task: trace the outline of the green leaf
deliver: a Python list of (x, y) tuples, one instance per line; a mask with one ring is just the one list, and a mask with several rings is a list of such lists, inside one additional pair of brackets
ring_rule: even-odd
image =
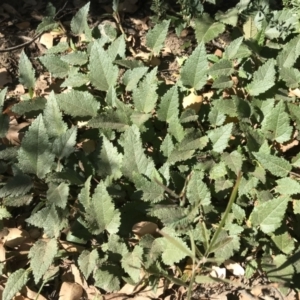
[(16, 104), (12, 107), (12, 111), (17, 114), (20, 115), (21, 115), (32, 112), (37, 112), (37, 114), (45, 108), (46, 103), (46, 99), (41, 97), (39, 97), (35, 99), (31, 101), (32, 100), (26, 101), (22, 101)]
[(125, 72), (123, 78), (123, 82), (126, 86), (126, 90), (129, 91), (136, 89), (138, 83), (141, 78), (145, 75), (149, 68), (147, 67), (138, 67), (131, 70), (130, 69)]
[(227, 76), (221, 75), (221, 76), (215, 79), (213, 83), (212, 88), (220, 89), (231, 88), (233, 85), (233, 81)]
[(241, 179), (238, 191), (239, 197), (241, 197), (243, 195), (247, 195), (253, 191), (255, 187), (256, 187), (258, 183), (258, 179), (256, 177), (252, 177), (252, 176), (248, 179), (247, 179), (244, 177)]
[(46, 55), (42, 57), (38, 57), (41, 62), (54, 77), (63, 78), (67, 76), (69, 71), (69, 65), (65, 62), (61, 60), (58, 56), (53, 55), (49, 54), (51, 55)]
[(99, 234), (105, 230), (107, 230), (110, 234), (117, 233), (119, 229), (120, 223), (120, 213), (116, 208), (115, 210), (114, 204), (111, 198), (106, 189), (105, 184), (101, 181), (97, 186), (90, 202), (90, 205), (86, 208), (86, 212), (85, 216), (88, 228), (92, 234)]
[(123, 175), (129, 178), (132, 178), (134, 172), (139, 174), (143, 174), (152, 179), (152, 175), (155, 169), (153, 161), (149, 158), (147, 158), (144, 152), (141, 141), (140, 137), (140, 133), (138, 128), (136, 125), (132, 125), (124, 134), (124, 145), (123, 168), (122, 166)]
[(4, 186), (0, 189), (0, 197), (3, 198), (8, 196), (10, 197), (14, 197), (24, 195), (32, 188), (33, 184), (31, 177), (27, 175), (20, 172), (21, 173), (14, 174), (14, 177), (8, 179), (8, 180)]
[(35, 72), (30, 61), (24, 51), (22, 51), (20, 56), (19, 63), (19, 82), (29, 89), (34, 89), (35, 85)]
[(62, 93), (56, 96), (59, 106), (66, 113), (71, 115), (72, 116), (91, 116), (93, 117), (97, 115), (97, 110), (98, 110), (100, 106), (99, 102), (97, 102), (93, 95), (88, 92), (83, 92), (75, 90), (71, 90), (70, 92), (66, 93)]
[(30, 260), (30, 266), (32, 270), (34, 278), (35, 283), (37, 284), (51, 265), (55, 256), (56, 255), (58, 251), (58, 247), (56, 239), (52, 239), (48, 241), (39, 239), (32, 247), (31, 247), (29, 252), (28, 257)]
[(89, 81), (88, 75), (80, 73), (75, 73), (77, 74), (73, 74), (66, 79), (65, 80), (61, 85), (61, 87), (80, 87), (87, 84)]
[(205, 47), (203, 43), (200, 43), (196, 48), (190, 56), (186, 61), (184, 65), (181, 69), (181, 77), (182, 83), (186, 86), (192, 87), (196, 90), (200, 90), (206, 83), (207, 79), (208, 67), (208, 62), (206, 56), (206, 52)]
[(97, 269), (97, 270), (94, 275), (95, 285), (96, 286), (108, 292), (118, 291), (120, 288), (120, 282), (118, 277), (114, 274), (110, 273), (110, 272), (105, 270)]
[(158, 96), (156, 92), (157, 86), (157, 80), (156, 75), (157, 71), (157, 67), (147, 74), (143, 80), (139, 83), (138, 88), (134, 90), (132, 96), (134, 103), (136, 109), (143, 112), (148, 113), (150, 113), (155, 107), (157, 100)]
[(194, 206), (200, 206), (198, 205), (206, 206), (210, 204), (211, 198), (211, 194), (208, 188), (204, 182), (202, 181), (202, 177), (203, 177), (200, 172), (196, 171), (194, 171), (190, 180), (189, 181), (187, 188), (187, 197), (190, 203)]
[(168, 122), (174, 117), (178, 117), (179, 111), (179, 98), (177, 86), (175, 85), (165, 93), (161, 100), (161, 102), (157, 111), (157, 116), (159, 120)]
[(259, 226), (262, 231), (267, 234), (275, 231), (281, 224), (283, 220), (286, 210), (288, 203), (291, 199), (287, 196), (281, 196), (276, 198), (275, 198), (259, 204), (255, 206), (250, 216), (249, 220), (253, 226)]
[(156, 24), (153, 29), (149, 30), (146, 35), (146, 46), (151, 49), (153, 54), (155, 55), (159, 54), (160, 51), (163, 46), (168, 30), (170, 22), (170, 20), (166, 20), (159, 24)]
[(262, 166), (264, 168), (271, 172), (274, 175), (280, 177), (286, 177), (289, 172), (290, 172), (292, 168), (289, 162), (283, 158), (281, 157), (277, 157), (273, 155), (265, 153), (255, 152), (257, 153), (253, 152), (252, 153), (254, 156)]
[(276, 192), (281, 194), (284, 195), (288, 195), (299, 194), (300, 192), (300, 186), (299, 182), (296, 181), (291, 178), (287, 177), (286, 178), (282, 178), (276, 181), (277, 185), (275, 189)]
[(30, 224), (40, 228), (43, 228), (46, 235), (51, 238), (53, 237), (57, 238), (61, 233), (61, 229), (65, 227), (67, 225), (65, 220), (62, 215), (60, 211), (59, 213), (56, 208), (55, 205), (51, 205), (46, 207), (34, 214), (29, 217), (29, 218), (25, 220)]
[(247, 87), (248, 92), (253, 96), (256, 96), (267, 91), (268, 90), (275, 84), (275, 73), (276, 75), (275, 66), (275, 60), (273, 59), (269, 59), (263, 65), (259, 67), (257, 71), (254, 72), (253, 76), (253, 80)]
[(219, 246), (214, 252), (215, 257), (221, 262), (233, 256), (235, 251), (236, 252), (239, 251), (240, 247), (240, 238), (237, 236), (236, 235), (232, 236), (227, 236), (227, 234), (223, 236), (220, 235), (220, 240), (215, 243), (219, 245)]
[(236, 150), (230, 153), (224, 152), (222, 155), (222, 157), (224, 161), (230, 170), (232, 170), (237, 176), (241, 170), (242, 166), (243, 158), (241, 154), (237, 151)]
[(91, 251), (91, 252), (87, 250), (82, 251), (82, 252), (78, 258), (78, 263), (79, 267), (85, 278), (87, 280), (88, 278), (95, 268), (99, 257), (97, 249), (95, 249)]
[(122, 175), (121, 169), (122, 165), (122, 161), (123, 157), (108, 139), (103, 135), (101, 137), (101, 143), (97, 150), (97, 160), (96, 164), (97, 168), (97, 174), (100, 176), (104, 177), (108, 176), (112, 176), (112, 178), (117, 179), (121, 177)]
[(226, 176), (227, 172), (226, 166), (224, 162), (220, 162), (216, 164), (215, 164), (210, 171), (209, 178), (215, 180), (222, 178), (224, 178)]
[(69, 44), (66, 42), (59, 42), (58, 44), (48, 49), (47, 48), (46, 54), (53, 54), (62, 53), (68, 50), (69, 48)]
[(59, 184), (59, 185), (55, 183), (50, 183), (49, 186), (46, 197), (50, 204), (53, 204), (59, 207), (64, 208), (66, 207), (69, 193), (69, 185), (66, 183), (63, 182)]
[(77, 127), (73, 127), (69, 129), (64, 133), (55, 139), (52, 146), (52, 153), (59, 159), (61, 159), (68, 156), (75, 151), (76, 138), (77, 134)]
[(125, 39), (123, 35), (120, 35), (117, 39), (112, 42), (107, 51), (107, 52), (109, 56), (112, 61), (115, 60), (118, 55), (122, 58), (125, 58), (125, 52), (126, 48)]
[(8, 115), (4, 114), (0, 114), (0, 138), (4, 138), (6, 136), (9, 129), (9, 125), (10, 119)]
[(233, 127), (233, 123), (229, 123), (225, 125), (210, 131), (209, 130), (208, 136), (211, 141), (213, 144), (213, 151), (215, 151), (219, 153), (223, 152), (224, 149), (228, 146), (228, 142), (230, 138), (232, 131)]
[(79, 51), (75, 52), (69, 53), (65, 55), (60, 57), (62, 61), (63, 61), (69, 64), (74, 65), (78, 65), (80, 66), (86, 64), (88, 60), (88, 56), (85, 52)]
[(11, 274), (10, 275), (7, 280), (5, 287), (3, 291), (2, 299), (5, 300), (9, 300), (13, 299), (16, 294), (16, 293), (20, 292), (23, 287), (25, 286), (29, 279), (29, 273), (28, 271), (23, 269), (19, 269)]
[(225, 24), (233, 26), (236, 26), (237, 24), (239, 12), (237, 8), (236, 7), (228, 9), (226, 12), (224, 12), (218, 11), (215, 16), (216, 20), (217, 20)]
[(44, 111), (44, 118), (45, 126), (46, 126), (49, 137), (57, 137), (64, 133), (67, 129), (67, 126), (64, 121), (63, 123), (62, 114), (59, 108), (55, 95), (53, 91), (51, 91), (47, 100), (46, 105)]
[(87, 21), (88, 11), (89, 13), (90, 2), (88, 2), (88, 3), (79, 9), (79, 10), (72, 19), (71, 24), (71, 30), (75, 35), (79, 35), (83, 33), (85, 30), (86, 25)]
[(198, 43), (200, 44), (201, 42), (206, 43), (212, 40), (217, 37), (223, 32), (225, 31), (225, 25), (221, 23), (217, 22), (214, 22), (207, 13), (204, 13), (204, 14), (195, 20), (195, 35)]
[(0, 110), (2, 113), (2, 109), (4, 104), (5, 98), (7, 91), (7, 87), (6, 87), (0, 91)]
[(121, 262), (122, 266), (126, 273), (128, 273), (132, 280), (136, 283), (140, 280), (142, 263), (143, 261), (143, 256), (142, 258), (143, 253), (143, 249), (138, 245), (136, 245), (133, 250), (133, 251), (128, 253), (124, 255)]
[(90, 72), (89, 77), (91, 82), (95, 87), (101, 91), (107, 91), (110, 86), (114, 86), (117, 80), (118, 76), (118, 70), (117, 66), (114, 66), (110, 57), (106, 51), (102, 47), (99, 40), (93, 43), (90, 54), (90, 62), (89, 66)]
[(60, 26), (59, 25), (54, 19), (53, 16), (45, 16), (39, 24), (36, 31), (38, 33), (47, 32), (45, 31), (50, 31)]
[(178, 116), (174, 115), (173, 116), (173, 117), (169, 119), (169, 123), (168, 132), (169, 133), (174, 136), (174, 137), (179, 143), (183, 139), (185, 134), (183, 126), (180, 123)]
[(208, 119), (209, 119), (211, 125), (214, 126), (219, 126), (223, 125), (223, 124), (226, 119), (226, 115), (222, 113), (221, 113), (219, 109), (215, 107), (213, 107), (210, 111), (208, 115)]
[(243, 37), (239, 37), (231, 42), (225, 49), (224, 54), (224, 58), (231, 60), (234, 59), (243, 58), (247, 57), (251, 55), (251, 51), (242, 44), (243, 42)]
[(22, 171), (26, 173), (31, 173), (35, 174), (40, 178), (44, 178), (47, 173), (50, 172), (54, 159), (54, 155), (50, 152), (51, 147), (49, 143), (47, 134), (45, 126), (43, 120), (41, 113), (32, 123), (25, 135), (22, 141), (21, 147), (18, 151), (19, 166)]
[(167, 134), (164, 139), (162, 143), (161, 144), (160, 149), (165, 157), (169, 157), (174, 148), (174, 144), (172, 140), (172, 137), (168, 134)]
[(277, 57), (277, 62), (279, 69), (282, 68), (290, 68), (293, 66), (300, 54), (300, 36), (296, 35), (294, 38), (284, 45), (284, 50), (280, 51)]
[(232, 62), (226, 59), (221, 59), (211, 67), (210, 67), (208, 72), (211, 76), (215, 77), (224, 76), (228, 76), (232, 74), (233, 72), (234, 71)]
[(281, 100), (272, 110), (270, 114), (267, 116), (266, 120), (263, 124), (262, 128), (263, 132), (271, 131), (272, 133), (272, 138), (279, 143), (283, 143), (289, 140), (290, 140), (292, 134), (293, 128), (289, 125), (290, 121), (289, 116), (286, 112), (285, 109), (285, 104), (283, 100)]
[(213, 102), (214, 108), (218, 109), (221, 112), (219, 113), (230, 115), (228, 116), (233, 117), (237, 116), (237, 111), (235, 103), (233, 99), (224, 99), (220, 100), (214, 100)]
[(159, 185), (156, 182), (147, 180), (144, 176), (140, 174), (134, 173), (133, 176), (133, 181), (136, 187), (137, 191), (142, 191), (142, 197), (141, 197), (143, 201), (148, 201), (154, 203), (161, 202), (164, 198), (164, 189)]
[(84, 186), (81, 190), (79, 196), (78, 194), (78, 199), (81, 204), (82, 204), (85, 209), (88, 209), (91, 204), (90, 192), (91, 186), (91, 176), (89, 176), (84, 184)]
[(4, 207), (0, 207), (0, 221), (2, 221), (2, 220), (11, 218), (12, 216), (8, 210)]
[(279, 70), (281, 78), (286, 82), (287, 87), (288, 87), (293, 89), (298, 87), (299, 86), (300, 78), (300, 72), (298, 69), (294, 68), (284, 68), (284, 67)]
[(273, 235), (272, 238), (273, 241), (280, 251), (281, 251), (286, 254), (289, 254), (294, 250), (295, 246), (293, 238), (286, 232), (284, 234), (278, 235)]

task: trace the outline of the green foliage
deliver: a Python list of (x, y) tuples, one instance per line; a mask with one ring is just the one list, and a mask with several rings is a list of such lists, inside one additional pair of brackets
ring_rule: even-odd
[[(299, 91), (299, 58), (300, 54), (299, 23), (289, 8), (274, 11), (267, 1), (241, 1), (233, 8), (219, 10), (216, 14), (204, 12), (207, 3), (218, 5), (215, 1), (178, 0), (171, 12), (182, 9), (169, 19), (157, 23), (146, 35), (143, 49), (150, 54), (143, 61), (135, 54), (130, 41), (123, 31), (118, 13), (118, 1), (114, 1), (114, 18), (119, 25), (117, 29), (108, 24), (100, 24), (95, 30), (88, 27), (89, 3), (79, 9), (70, 24), (73, 35), (86, 35), (86, 40), (80, 46), (73, 41), (61, 43), (48, 50), (39, 60), (51, 75), (53, 82), (61, 82), (46, 96), (35, 97), (35, 72), (27, 56), (22, 51), (19, 64), (19, 82), (28, 89), (28, 96), (9, 108), (20, 122), (27, 118), (30, 125), (22, 128), (20, 145), (9, 144), (10, 116), (7, 111), (8, 88), (0, 91), (0, 177), (0, 223), (4, 227), (16, 218), (23, 230), (33, 232), (38, 227), (42, 234), (28, 246), (29, 269), (12, 270), (1, 264), (0, 271), (9, 276), (3, 294), (3, 299), (9, 300), (27, 284), (41, 286), (59, 275), (65, 261), (74, 263), (87, 281), (107, 292), (119, 291), (126, 281), (131, 284), (150, 283), (154, 286), (161, 276), (180, 284), (185, 284), (171, 272), (175, 264), (178, 271), (188, 259), (192, 261), (193, 268), (187, 298), (191, 296), (194, 281), (202, 282), (207, 269), (232, 257), (246, 264), (246, 278), (252, 278), (258, 269), (265, 273), (269, 280), (278, 280), (290, 287), (293, 275), (299, 271), (299, 258), (289, 263), (299, 250), (298, 236), (300, 207), (299, 201), (300, 187), (299, 179), (300, 157), (297, 149), (300, 126)], [(178, 68), (178, 81), (173, 85), (163, 82), (162, 65), (153, 66), (158, 56), (164, 63), (165, 57), (161, 52), (170, 31), (174, 29), (178, 36), (188, 24), (193, 28), (198, 45), (190, 45), (191, 51)], [(224, 47), (222, 56), (215, 55), (216, 40), (226, 31), (233, 38)], [(156, 21), (167, 15), (168, 5), (162, 1), (154, 0), (152, 10), (161, 9)], [(50, 15), (43, 22), (40, 30), (52, 27), (55, 11), (50, 7)], [(156, 232), (140, 233), (149, 222), (157, 228)], [(65, 243), (76, 244), (77, 252), (64, 247)], [(20, 251), (17, 246), (12, 252)], [(250, 255), (252, 260), (244, 261)]]

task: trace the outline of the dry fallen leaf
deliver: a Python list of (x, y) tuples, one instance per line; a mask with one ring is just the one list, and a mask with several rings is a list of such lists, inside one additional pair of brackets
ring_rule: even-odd
[(203, 97), (201, 95), (197, 95), (194, 93), (194, 89), (190, 89), (191, 93), (187, 96), (183, 98), (183, 107), (184, 109), (191, 108), (195, 110), (197, 114), (199, 112), (201, 105), (203, 101)]
[(133, 233), (137, 235), (140, 238), (146, 234), (155, 234), (156, 230), (158, 227), (155, 223), (146, 221), (147, 222), (140, 222), (135, 224), (132, 228)]
[(83, 288), (79, 285), (75, 283), (67, 282), (63, 282), (59, 294), (59, 300), (80, 300), (81, 297), (83, 292)]
[(5, 236), (3, 240), (4, 246), (6, 246), (12, 248), (19, 246), (27, 239), (28, 239), (29, 235), (27, 231), (16, 228), (9, 228), (9, 232), (7, 236)]
[(52, 47), (53, 47), (53, 35), (49, 33), (44, 33), (41, 37), (39, 42), (43, 45), (48, 49)]
[(245, 272), (244, 268), (241, 267), (240, 264), (237, 263), (232, 260), (229, 259), (224, 262), (224, 264), (225, 268), (230, 271), (233, 275), (238, 276), (244, 276)]
[(23, 288), (21, 292), (24, 295), (26, 295), (26, 297), (32, 300), (48, 300), (45, 297), (40, 294), (36, 293), (38, 292), (33, 291), (26, 286), (26, 287)]
[(222, 278), (222, 279), (226, 278), (226, 269), (224, 268), (220, 268), (216, 266), (212, 266), (212, 271), (210, 272), (210, 276), (214, 278)]

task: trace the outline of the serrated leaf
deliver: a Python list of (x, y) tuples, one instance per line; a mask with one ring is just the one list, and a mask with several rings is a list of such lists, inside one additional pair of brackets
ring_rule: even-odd
[(231, 75), (233, 71), (234, 71), (232, 62), (226, 59), (222, 59), (220, 60), (212, 66), (210, 67), (208, 72), (211, 76), (216, 77), (223, 76), (227, 76)]
[(298, 69), (292, 68), (284, 68), (284, 67), (279, 70), (281, 78), (286, 82), (287, 87), (291, 88), (293, 89), (298, 87), (300, 80), (300, 72)]
[(101, 137), (101, 143), (100, 148), (96, 150), (97, 152), (97, 163), (96, 161), (97, 168), (96, 170), (98, 175), (103, 177), (108, 176), (112, 176), (112, 178), (117, 179), (121, 177), (122, 175), (121, 169), (122, 165), (122, 161), (123, 157), (121, 153), (118, 153), (118, 151), (108, 139), (103, 135)]
[(242, 162), (243, 158), (241, 154), (235, 150), (236, 151), (234, 151), (230, 153), (223, 153), (222, 157), (224, 161), (230, 170), (232, 170), (237, 176), (241, 170), (242, 166)]
[(166, 92), (162, 98), (157, 111), (157, 116), (159, 120), (163, 121), (168, 122), (174, 117), (178, 117), (179, 111), (179, 100), (178, 89), (176, 85), (175, 85)]
[(277, 63), (279, 67), (280, 68), (291, 68), (294, 64), (300, 54), (300, 36), (298, 35), (297, 34), (294, 38), (284, 45), (284, 50), (280, 51), (277, 57)]
[(160, 149), (165, 157), (169, 157), (169, 156), (173, 150), (174, 148), (174, 144), (172, 140), (172, 137), (168, 134), (167, 134), (164, 139), (162, 143), (161, 144)]
[(300, 186), (299, 182), (296, 181), (291, 178), (287, 177), (286, 178), (282, 178), (276, 181), (277, 185), (275, 188), (275, 191), (283, 195), (291, 195), (300, 193)]
[(0, 218), (1, 222), (2, 220), (11, 218), (12, 216), (8, 210), (4, 207), (0, 207)]
[(33, 184), (31, 177), (27, 175), (20, 172), (19, 174), (14, 174), (15, 176), (11, 178), (9, 178), (5, 185), (0, 189), (0, 196), (1, 198), (8, 197), (14, 197), (24, 195), (32, 188)]
[(219, 109), (215, 107), (213, 107), (210, 111), (208, 115), (208, 119), (209, 119), (211, 125), (214, 126), (219, 126), (223, 125), (226, 118), (226, 115), (222, 113), (221, 113)]
[(275, 66), (275, 60), (273, 59), (268, 59), (263, 65), (259, 67), (257, 71), (254, 72), (253, 76), (253, 80), (249, 85), (248, 83), (247, 89), (252, 96), (256, 96), (267, 91), (268, 90), (275, 84), (275, 73), (276, 75)]
[(147, 67), (138, 67), (131, 70), (130, 69), (125, 72), (123, 78), (123, 82), (126, 86), (126, 90), (129, 91), (131, 91), (135, 89), (140, 79), (145, 75), (149, 68)]
[(233, 85), (233, 81), (227, 76), (225, 76), (221, 75), (221, 76), (215, 79), (213, 83), (212, 88), (223, 89), (227, 88), (231, 88)]
[(208, 136), (211, 141), (213, 145), (213, 151), (215, 151), (219, 153), (223, 152), (224, 149), (228, 146), (228, 142), (230, 138), (233, 127), (233, 123), (229, 123), (225, 125), (210, 131), (208, 134)]
[(140, 174), (134, 173), (133, 175), (133, 179), (132, 179), (138, 191), (142, 191), (142, 200), (144, 201), (148, 201), (154, 203), (156, 203), (162, 201), (164, 197), (164, 189), (159, 185), (155, 182), (147, 180), (145, 177)]
[(117, 233), (119, 229), (120, 223), (120, 213), (116, 208), (115, 210), (114, 204), (111, 198), (106, 189), (105, 184), (101, 181), (97, 186), (90, 202), (90, 206), (86, 207), (86, 212), (85, 216), (88, 228), (92, 234), (99, 234), (105, 230), (107, 230), (110, 234)]
[(59, 108), (55, 95), (53, 91), (51, 91), (47, 100), (46, 105), (44, 111), (44, 118), (45, 126), (46, 126), (49, 137), (57, 137), (64, 133), (67, 129), (67, 126), (64, 121), (63, 123), (62, 114)]
[(266, 120), (263, 124), (262, 129), (264, 132), (269, 131), (273, 132), (272, 133), (272, 138), (279, 143), (283, 143), (289, 140), (290, 140), (292, 134), (293, 128), (289, 125), (290, 121), (289, 117), (285, 110), (285, 105), (284, 101), (281, 100), (272, 110), (272, 112), (267, 116)]
[(151, 49), (154, 55), (158, 55), (160, 51), (163, 46), (168, 30), (170, 22), (170, 20), (166, 20), (159, 24), (156, 24), (153, 29), (149, 30), (146, 35), (146, 46)]
[(11, 274), (10, 275), (7, 280), (5, 287), (3, 291), (2, 299), (5, 300), (9, 300), (13, 299), (16, 294), (17, 293), (21, 291), (21, 290), (26, 284), (29, 279), (29, 273), (28, 271), (23, 269), (19, 269)]
[(69, 64), (74, 65), (78, 65), (80, 66), (86, 64), (88, 60), (88, 56), (85, 52), (79, 51), (75, 52), (69, 53), (65, 55), (60, 57), (62, 61), (63, 61)]
[(59, 57), (51, 54), (40, 57), (39, 58), (39, 59), (41, 62), (46, 68), (54, 77), (63, 78), (67, 76), (69, 71), (69, 66), (66, 62), (62, 61)]
[(224, 54), (224, 58), (231, 60), (232, 59), (242, 58), (244, 57), (239, 57), (238, 54), (240, 48), (243, 42), (243, 37), (239, 37), (231, 42), (225, 49)]
[(204, 14), (195, 20), (195, 35), (198, 43), (202, 43), (200, 42), (206, 43), (212, 40), (218, 36), (225, 31), (225, 25), (221, 23), (217, 22), (214, 22), (207, 13), (204, 13)]
[(224, 178), (226, 176), (227, 172), (226, 166), (224, 162), (220, 162), (216, 164), (215, 164), (210, 171), (209, 178), (215, 180), (222, 178)]
[(34, 70), (30, 61), (24, 51), (22, 51), (20, 56), (19, 63), (19, 82), (29, 89), (34, 89), (35, 85), (35, 70)]
[(282, 196), (275, 198), (259, 204), (255, 206), (249, 218), (250, 221), (253, 226), (259, 226), (262, 231), (267, 234), (275, 231), (281, 224), (283, 220), (288, 203), (291, 199), (287, 196)]
[(121, 57), (119, 58), (124, 58), (125, 56), (125, 52), (126, 48), (125, 39), (123, 35), (120, 35), (117, 39), (112, 42), (107, 51), (108, 54), (112, 61), (115, 60), (118, 55)]
[(68, 156), (75, 151), (75, 147), (77, 134), (77, 127), (72, 127), (55, 139), (52, 146), (52, 153), (59, 159), (61, 159)]
[(118, 277), (108, 271), (97, 269), (97, 270), (94, 275), (95, 282), (95, 286), (99, 287), (104, 290), (108, 292), (118, 291), (120, 288), (120, 282)]
[(138, 128), (136, 125), (132, 125), (124, 134), (124, 145), (123, 168), (122, 166), (123, 175), (129, 178), (132, 178), (134, 172), (139, 174), (143, 174), (152, 179), (152, 175), (155, 169), (153, 161), (149, 158), (147, 158), (144, 152), (141, 141), (140, 137), (140, 133)]
[(46, 195), (47, 199), (50, 203), (62, 208), (65, 208), (67, 203), (69, 192), (69, 185), (66, 183), (63, 182), (59, 184), (59, 185), (55, 183), (51, 183), (49, 184), (49, 188)]
[(12, 111), (17, 114), (20, 115), (21, 115), (32, 112), (37, 112), (42, 111), (45, 107), (46, 103), (46, 99), (41, 97), (38, 97), (32, 101), (30, 100), (26, 101), (22, 101), (16, 104), (12, 107)]
[(60, 231), (65, 225), (66, 227), (66, 220), (64, 220), (61, 213), (57, 211), (57, 210), (54, 205), (51, 205), (46, 207), (34, 214), (29, 217), (29, 218), (25, 220), (30, 224), (40, 228), (44, 228), (44, 233), (49, 237), (57, 237), (60, 235)]
[(281, 157), (277, 157), (273, 155), (265, 153), (256, 152), (252, 153), (262, 166), (264, 168), (271, 172), (274, 175), (280, 177), (286, 177), (289, 172), (290, 172), (292, 168), (289, 162), (283, 158)]
[(88, 278), (95, 268), (99, 257), (97, 249), (95, 249), (91, 251), (91, 252), (87, 250), (82, 251), (82, 252), (78, 258), (78, 263), (79, 267), (85, 278), (87, 280)]
[(200, 205), (205, 206), (210, 204), (211, 196), (211, 194), (205, 183), (202, 181), (202, 177), (200, 173), (196, 171), (192, 174), (191, 180), (190, 178), (187, 188), (187, 197), (189, 201), (192, 205), (196, 206)]
[(87, 75), (86, 74), (78, 73), (70, 76), (66, 79), (65, 80), (61, 85), (61, 87), (80, 87), (88, 83), (89, 81), (89, 79)]
[(157, 100), (158, 96), (156, 92), (157, 87), (157, 80), (156, 75), (157, 71), (157, 67), (155, 67), (152, 71), (147, 74), (143, 80), (139, 83), (138, 88), (136, 88), (133, 92), (132, 96), (135, 107), (138, 110), (146, 113), (150, 113), (155, 107)]
[(93, 95), (88, 92), (83, 92), (75, 90), (71, 90), (70, 92), (66, 93), (62, 93), (56, 96), (59, 106), (64, 112), (73, 116), (91, 116), (93, 117), (97, 115), (97, 111), (100, 107), (100, 103), (96, 101), (96, 100)]
[(44, 178), (47, 173), (50, 172), (54, 159), (54, 155), (50, 152), (51, 147), (49, 143), (47, 134), (45, 126), (43, 120), (41, 113), (32, 123), (25, 135), (22, 141), (21, 147), (18, 151), (18, 159), (20, 168), (23, 172), (36, 174), (40, 178)]
[(195, 90), (199, 90), (206, 84), (207, 78), (208, 68), (208, 64), (205, 47), (203, 43), (200, 43), (196, 48), (190, 56), (186, 61), (184, 65), (181, 69), (181, 80), (184, 85), (194, 88)]
[(36, 31), (38, 33), (40, 33), (53, 30), (54, 29), (59, 27), (59, 24), (54, 20), (53, 16), (45, 16), (39, 24)]
[(256, 28), (253, 16), (249, 16), (247, 20), (243, 25), (243, 30), (245, 38), (248, 39), (254, 38), (258, 31), (258, 29)]
[(110, 86), (114, 86), (117, 80), (118, 76), (118, 70), (117, 66), (114, 66), (111, 59), (106, 51), (102, 47), (99, 41), (95, 41), (92, 46), (90, 54), (90, 62), (89, 66), (90, 72), (89, 77), (92, 84), (98, 89), (102, 91), (107, 91)]
[(48, 241), (39, 239), (32, 247), (31, 246), (28, 256), (30, 259), (30, 266), (32, 270), (34, 278), (35, 283), (38, 284), (38, 283), (42, 277), (51, 265), (55, 256), (56, 255), (58, 251), (58, 247), (56, 239), (52, 239)]
[(233, 26), (236, 26), (237, 24), (239, 12), (237, 8), (235, 7), (229, 9), (225, 12), (218, 11), (215, 16), (216, 20), (217, 20), (225, 24)]
[(58, 44), (48, 49), (47, 48), (46, 54), (55, 54), (64, 52), (68, 50), (69, 48), (69, 44), (66, 42), (59, 42)]
[(126, 273), (128, 273), (133, 281), (136, 283), (140, 280), (142, 263), (143, 261), (143, 256), (142, 258), (143, 253), (143, 249), (138, 245), (136, 245), (133, 250), (133, 251), (128, 253), (124, 255), (121, 262), (122, 266)]
[(258, 183), (258, 179), (255, 177), (251, 177), (248, 179), (247, 179), (244, 177), (243, 176), (240, 182), (238, 192), (239, 196), (246, 195), (247, 195), (256, 187)]
[(88, 3), (79, 9), (79, 10), (72, 19), (71, 22), (71, 31), (76, 35), (82, 34), (85, 30), (85, 28), (87, 21), (88, 11), (89, 13), (90, 2), (88, 2)]
[(169, 119), (168, 133), (169, 133), (174, 136), (175, 139), (179, 142), (181, 142), (184, 137), (185, 134), (183, 126), (180, 123), (178, 116), (174, 115), (173, 116), (173, 117)]
[(239, 251), (240, 247), (240, 239), (237, 235), (232, 236), (228, 236), (226, 232), (224, 230), (221, 232), (225, 232), (223, 236), (221, 238), (221, 233), (219, 238), (220, 238), (219, 242), (218, 239), (215, 245), (219, 245), (217, 249), (215, 249), (214, 254), (218, 259), (219, 263), (224, 261), (228, 259), (234, 255), (234, 252)]
[(221, 113), (229, 115), (230, 117), (234, 117), (237, 116), (237, 111), (235, 103), (233, 99), (224, 99), (220, 100), (214, 100), (213, 103), (214, 107), (218, 109), (220, 112)]
[(278, 235), (273, 235), (272, 238), (273, 241), (280, 251), (281, 251), (286, 254), (289, 254), (294, 250), (295, 246), (293, 238), (286, 232), (284, 234)]

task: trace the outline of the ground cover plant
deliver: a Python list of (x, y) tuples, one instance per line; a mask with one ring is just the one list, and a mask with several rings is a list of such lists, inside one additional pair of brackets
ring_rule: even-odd
[[(251, 280), (261, 277), (265, 285), (276, 283), (273, 300), (287, 296), (291, 290), (299, 289), (300, 164), (299, 145), (300, 114), (299, 65), (300, 45), (299, 6), (288, 0), (275, 9), (269, 1), (241, 1), (223, 11), (214, 1), (186, 1), (180, 0), (172, 12), (166, 1), (153, 1), (153, 25), (146, 33), (143, 46), (137, 50), (122, 25), (120, 3), (113, 1), (111, 17), (116, 26), (108, 22), (92, 27), (88, 25), (89, 2), (80, 9), (70, 22), (71, 38), (54, 46), (37, 59), (57, 85), (45, 95), (38, 95), (36, 88), (36, 71), (26, 53), (22, 51), (19, 62), (19, 81), (28, 91), (18, 102), (9, 106), (8, 88), (3, 88), (0, 93), (0, 148), (1, 203), (0, 212), (2, 235), (0, 272), (5, 284), (2, 299), (9, 300), (28, 287), (42, 294), (57, 281), (66, 283), (66, 291), (78, 289), (76, 298), (101, 299), (102, 295), (120, 291), (126, 285), (133, 285), (132, 296), (147, 286), (158, 290), (163, 279), (168, 294), (168, 283), (185, 288), (185, 297), (192, 299), (194, 287), (211, 283), (234, 284), (227, 278), (212, 275), (211, 270), (233, 261), (244, 270), (233, 275), (245, 278), (235, 288), (237, 292), (251, 287)], [(165, 41), (170, 31), (180, 36), (187, 27), (193, 35), (189, 43), (181, 45), (188, 51), (183, 55), (173, 55), (178, 69), (166, 80), (161, 67), (166, 50)], [(6, 138), (11, 118), (22, 118), (29, 122), (19, 146), (10, 145)], [(47, 16), (38, 27), (38, 32), (48, 31), (61, 26), (55, 19), (56, 9), (49, 3)], [(63, 278), (75, 272), (83, 285), (68, 285), (72, 280)], [(226, 34), (230, 39), (224, 42), (221, 38)], [(14, 221), (18, 228), (11, 228)]]

